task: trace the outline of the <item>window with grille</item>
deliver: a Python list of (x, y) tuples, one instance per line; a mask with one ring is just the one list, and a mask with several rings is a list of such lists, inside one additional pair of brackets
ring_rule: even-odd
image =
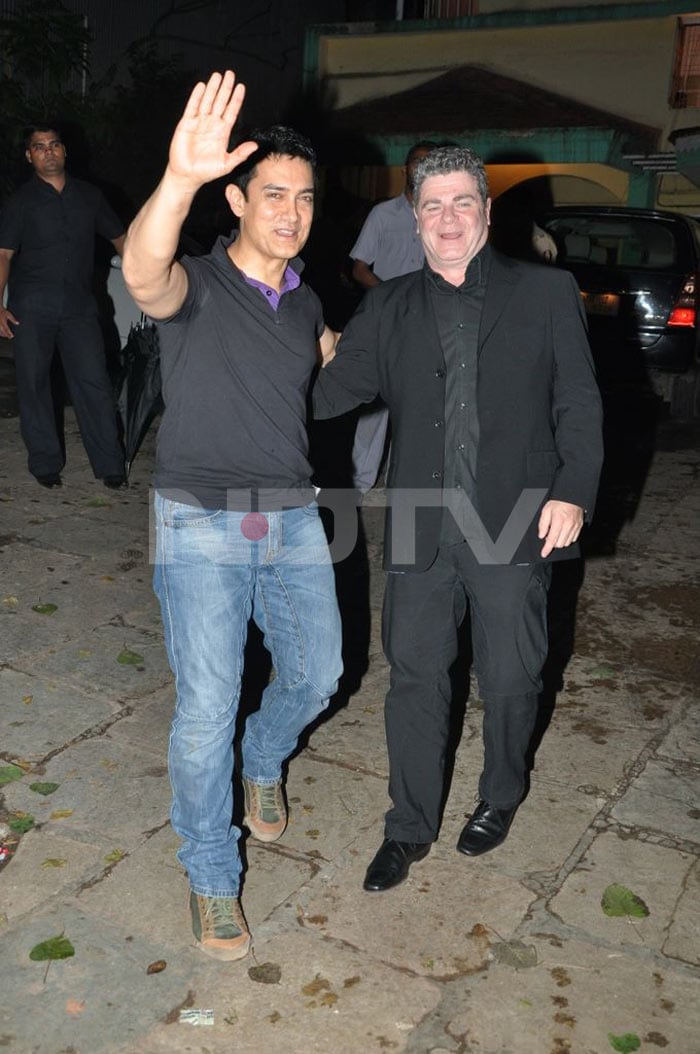
[(423, 17), (426, 19), (436, 19), (438, 18), (447, 19), (470, 15), (478, 14), (478, 0), (424, 0), (423, 5)]
[(692, 16), (680, 17), (678, 23), (670, 98), (670, 105), (674, 108), (700, 107), (700, 14)]

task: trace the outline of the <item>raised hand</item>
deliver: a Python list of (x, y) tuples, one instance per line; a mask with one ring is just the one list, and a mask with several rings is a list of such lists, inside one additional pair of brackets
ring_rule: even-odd
[(193, 90), (171, 141), (168, 167), (171, 173), (195, 189), (230, 172), (254, 152), (256, 144), (250, 140), (241, 144), (232, 151), (228, 151), (229, 139), (245, 97), (245, 86), (241, 83), (235, 85), (235, 74), (229, 70), (223, 74), (213, 73), (206, 84), (199, 82)]

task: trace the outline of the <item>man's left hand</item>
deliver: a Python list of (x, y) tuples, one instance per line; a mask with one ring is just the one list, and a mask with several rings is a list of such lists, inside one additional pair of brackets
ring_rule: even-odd
[(342, 334), (332, 330), (326, 325), (322, 334), (318, 342), (321, 362), (321, 366), (324, 367), (334, 358), (337, 344)]
[(540, 554), (544, 559), (556, 548), (565, 548), (576, 542), (583, 526), (584, 518), (584, 510), (580, 506), (566, 502), (554, 500), (549, 500), (542, 508), (538, 526), (538, 537), (545, 540)]

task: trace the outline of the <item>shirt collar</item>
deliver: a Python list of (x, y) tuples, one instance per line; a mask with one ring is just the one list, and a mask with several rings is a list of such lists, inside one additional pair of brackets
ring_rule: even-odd
[(264, 297), (273, 310), (277, 311), (282, 296), (286, 293), (293, 291), (299, 287), (301, 283), (300, 273), (303, 269), (303, 261), (297, 257), (289, 261), (285, 270), (279, 292), (263, 281), (248, 275), (230, 259), (227, 250), (236, 239), (238, 235), (238, 231), (233, 231), (229, 237), (220, 236), (212, 249), (212, 255), (219, 265), (229, 273), (232, 266), (235, 272), (251, 287), (257, 289)]
[(424, 267), (426, 275), (438, 291), (447, 292), (465, 292), (475, 287), (486, 283), (491, 255), (490, 245), (486, 243), (467, 266), (465, 278), (460, 286), (455, 286), (448, 282), (439, 274), (432, 269), (426, 261)]

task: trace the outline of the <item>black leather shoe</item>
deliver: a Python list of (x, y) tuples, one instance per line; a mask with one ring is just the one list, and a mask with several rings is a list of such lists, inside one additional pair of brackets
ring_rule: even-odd
[(119, 489), (125, 486), (127, 481), (124, 474), (107, 475), (102, 479), (105, 486), (111, 489)]
[(469, 856), (477, 856), (485, 853), (499, 846), (506, 838), (511, 824), (517, 810), (517, 805), (507, 809), (499, 809), (482, 800), (478, 804), (472, 815), (460, 834), (457, 845), (457, 851)]
[(386, 838), (367, 870), (363, 886), (365, 891), (381, 892), (396, 886), (407, 878), (411, 864), (423, 858), (428, 854), (432, 843), (408, 843)]
[(62, 480), (59, 473), (45, 473), (47, 474), (36, 475), (35, 478), (39, 484), (47, 488), (59, 487), (62, 486)]

